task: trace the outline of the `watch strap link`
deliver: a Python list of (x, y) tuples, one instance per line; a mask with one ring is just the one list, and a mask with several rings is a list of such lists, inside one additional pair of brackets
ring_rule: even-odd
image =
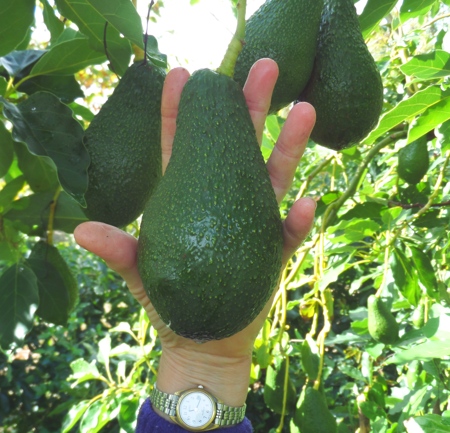
[(173, 417), (176, 413), (176, 409), (179, 398), (179, 396), (174, 394), (169, 394), (164, 392), (157, 389), (156, 385), (155, 385), (150, 395), (150, 399), (154, 407), (166, 414)]
[(240, 407), (236, 407), (228, 406), (222, 403), (217, 402), (217, 409), (216, 413), (215, 424), (219, 426), (228, 426), (235, 425), (243, 421), (244, 417), (245, 417), (246, 405)]

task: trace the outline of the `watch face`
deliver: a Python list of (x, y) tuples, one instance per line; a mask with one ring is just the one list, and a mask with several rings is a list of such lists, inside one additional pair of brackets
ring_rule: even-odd
[(194, 390), (186, 394), (181, 397), (177, 409), (178, 415), (181, 421), (188, 427), (201, 429), (211, 423), (214, 418), (216, 413), (215, 406), (215, 402), (206, 394), (203, 392)]

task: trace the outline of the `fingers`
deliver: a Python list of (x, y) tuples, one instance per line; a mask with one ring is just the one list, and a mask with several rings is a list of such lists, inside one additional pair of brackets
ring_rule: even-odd
[(178, 108), (182, 90), (189, 77), (189, 73), (185, 68), (178, 67), (169, 71), (166, 77), (163, 89), (161, 108), (162, 124), (161, 144), (162, 148), (162, 171), (164, 172), (167, 166), (172, 150), (173, 141), (176, 129), (176, 119), (178, 112)]
[(267, 58), (256, 61), (251, 69), (243, 90), (252, 120), (255, 128), (258, 141), (261, 145), (263, 131), (266, 117), (271, 103), (271, 97), (278, 75), (278, 67), (275, 61)]
[(293, 106), (280, 133), (276, 144), (267, 163), (267, 167), (278, 202), (280, 202), (289, 190), (297, 167), (306, 147), (310, 134), (315, 122), (315, 110), (311, 105), (305, 102), (301, 102)]
[(118, 273), (126, 282), (131, 292), (140, 303), (145, 295), (137, 268), (137, 261), (136, 257), (137, 245), (137, 239), (123, 231), (115, 227), (99, 222), (86, 222), (78, 225), (74, 232), (74, 236), (77, 243), (82, 247), (102, 258), (110, 268)]
[(283, 267), (305, 239), (312, 228), (316, 206), (316, 202), (310, 198), (302, 198), (295, 202), (290, 210), (288, 215), (283, 224), (283, 229), (284, 245), (282, 261)]

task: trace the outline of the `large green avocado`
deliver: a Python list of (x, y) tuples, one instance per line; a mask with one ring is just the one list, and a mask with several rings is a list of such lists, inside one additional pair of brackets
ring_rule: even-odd
[(245, 83), (250, 69), (257, 60), (263, 58), (271, 58), (277, 62), (279, 69), (279, 77), (272, 96), (270, 112), (275, 112), (296, 100), (308, 81), (313, 67), (319, 23), (323, 6), (323, 0), (267, 0), (247, 21), (246, 26), (244, 47), (237, 60), (234, 78), (242, 87)]
[(316, 122), (310, 138), (316, 143), (335, 150), (340, 150), (359, 143), (377, 124), (383, 104), (383, 85), (377, 66), (363, 39), (353, 0), (325, 0), (317, 43), (316, 56), (310, 80), (298, 99), (311, 103), (316, 111)]
[(368, 299), (368, 327), (369, 333), (374, 340), (387, 344), (394, 344), (399, 338), (399, 327), (394, 317), (382, 299), (372, 294)]
[(145, 289), (154, 307), (164, 322), (177, 334), (200, 342), (228, 337), (250, 324), (266, 304), (277, 282), (280, 270), (283, 240), (279, 210), (242, 90), (233, 79), (225, 75), (205, 69), (193, 73), (182, 92), (172, 153), (166, 172), (144, 210), (138, 246), (138, 265)]
[(119, 227), (123, 227), (131, 223), (142, 213), (145, 204), (161, 177), (162, 166), (161, 143), (161, 99), (165, 73), (162, 69), (143, 61), (139, 61), (130, 66), (111, 95), (91, 122), (85, 133), (83, 140), (91, 159), (91, 163), (88, 170), (89, 183), (85, 196), (87, 207), (84, 212), (89, 219), (103, 222)]

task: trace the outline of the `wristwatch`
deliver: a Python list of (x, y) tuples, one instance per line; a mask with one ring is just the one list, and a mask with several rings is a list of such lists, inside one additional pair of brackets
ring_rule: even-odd
[(153, 407), (170, 416), (173, 421), (187, 430), (197, 432), (208, 431), (216, 429), (220, 427), (234, 425), (242, 422), (245, 416), (246, 405), (238, 407), (227, 406), (208, 392), (200, 385), (198, 387), (170, 394), (158, 390), (155, 384), (151, 393), (150, 398)]

